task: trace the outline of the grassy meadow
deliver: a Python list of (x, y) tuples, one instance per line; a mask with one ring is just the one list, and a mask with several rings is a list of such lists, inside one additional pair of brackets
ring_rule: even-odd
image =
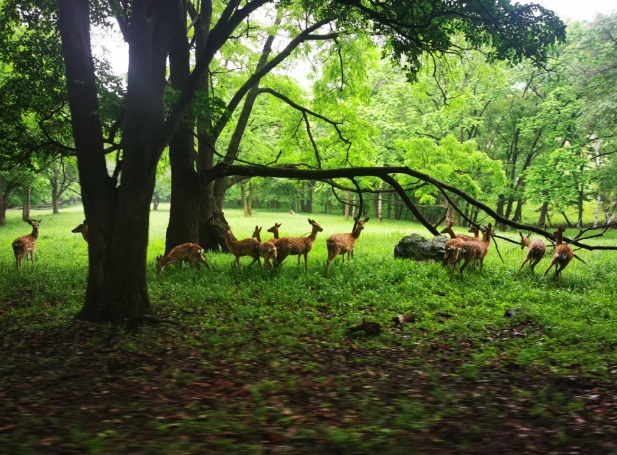
[[(87, 260), (86, 242), (71, 230), (84, 219), (80, 206), (54, 216), (49, 211), (33, 212), (32, 218), (42, 218), (35, 268), (24, 261), (22, 274), (17, 272), (10, 244), (13, 239), (31, 231), (16, 212), (8, 212), (8, 225), (0, 230), (0, 443), (8, 453), (176, 454), (203, 453), (416, 453), (420, 454), (569, 453), (615, 454), (617, 437), (617, 252), (577, 251), (587, 264), (575, 260), (565, 269), (559, 283), (541, 276), (549, 264), (545, 257), (531, 277), (527, 267), (517, 279), (512, 278), (526, 251), (499, 240), (503, 264), (492, 246), (482, 272), (466, 271), (465, 281), (452, 280), (440, 264), (395, 260), (392, 251), (400, 238), (413, 232), (426, 233), (420, 225), (402, 221), (369, 221), (356, 246), (355, 258), (343, 266), (338, 258), (325, 278), (326, 239), (330, 234), (350, 231), (353, 223), (334, 215), (310, 214), (323, 228), (309, 256), (309, 272), (296, 265), (296, 257), (288, 257), (278, 272), (245, 267), (252, 259), (242, 257), (240, 270), (232, 266), (233, 256), (220, 253), (206, 253), (214, 272), (171, 266), (157, 276), (154, 257), (162, 253), (169, 212), (164, 208), (151, 214), (151, 235), (148, 256), (152, 313), (179, 322), (118, 331), (73, 320), (83, 300)], [(250, 236), (255, 225), (263, 226), (263, 240), (271, 237), (265, 230), (279, 221), (283, 237), (309, 234), (307, 215), (258, 211), (248, 220), (237, 209), (224, 212), (237, 239)], [(382, 325), (379, 337), (348, 330), (365, 319)], [(394, 327), (393, 316), (413, 313), (410, 323)], [(617, 244), (614, 231), (597, 242)], [(512, 318), (503, 317), (506, 309), (523, 309)]]

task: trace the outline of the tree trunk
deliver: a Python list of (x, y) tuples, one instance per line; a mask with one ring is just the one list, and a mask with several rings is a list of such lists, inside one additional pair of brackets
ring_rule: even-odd
[(25, 191), (22, 210), (22, 219), (25, 220), (30, 219), (31, 193), (31, 188), (28, 186), (25, 190)]
[[(583, 222), (584, 200), (584, 186), (585, 185), (581, 184), (578, 193), (578, 224), (583, 227)], [(583, 171), (583, 169), (580, 170)]]
[(545, 226), (547, 217), (548, 207), (548, 202), (544, 202), (541, 207), (540, 210), (540, 215), (538, 223), (538, 226)]
[(562, 216), (563, 216), (566, 223), (568, 227), (571, 227), (571, 223), (566, 214), (565, 211), (561, 211)]
[(601, 200), (601, 195), (598, 191), (597, 200), (597, 202), (594, 217), (594, 224), (593, 226), (594, 228), (598, 226), (599, 218), (599, 214), (601, 206), (602, 198)]
[(300, 210), (303, 213), (307, 212), (306, 211), (306, 206), (304, 194), (305, 190), (305, 182), (303, 179), (301, 182), (301, 190), (299, 194), (299, 198)]
[(5, 226), (6, 224), (6, 209), (5, 198), (5, 194), (3, 190), (3, 184), (1, 176), (0, 178), (0, 226)]
[(249, 213), (247, 200), (246, 191), (246, 184), (247, 183), (243, 182), (240, 184), (241, 194), (241, 198), (243, 209), (244, 218), (245, 217), (250, 217)]
[(252, 216), (252, 210), (254, 194), (254, 187), (250, 181), (249, 180), (248, 189), (247, 204), (248, 212), (248, 216)]
[(313, 207), (314, 189), (316, 184), (316, 180), (310, 180), (308, 183), (308, 189), (306, 205), (306, 212), (309, 213), (313, 213)]
[(521, 222), (522, 216), (522, 212), (523, 200), (524, 199), (520, 198), (517, 201), (517, 203), (514, 215), (515, 216), (511, 219), (515, 222)]
[(350, 197), (350, 191), (346, 191), (345, 196), (344, 214), (345, 220), (348, 220), (349, 219), (349, 215), (350, 209), (349, 211)]
[[(379, 193), (378, 198), (377, 204), (378, 206), (377, 213), (377, 217), (380, 223), (381, 221), (382, 223), (382, 193)], [(381, 188), (383, 189), (383, 184), (382, 182)]]
[[(501, 193), (498, 197), (497, 208), (496, 206), (496, 211), (498, 215), (503, 216), (504, 214), (505, 196)], [(501, 223), (497, 223), (497, 227), (501, 230), (505, 230), (505, 226)]]
[(52, 181), (52, 200), (53, 214), (59, 214), (59, 198), (60, 196), (58, 192), (58, 180), (59, 179), (55, 178)]
[(387, 203), (387, 219), (391, 219), (392, 200), (394, 195), (391, 193), (388, 194)]
[(108, 176), (106, 166), (94, 71), (90, 42), (88, 2), (83, 0), (59, 0), (60, 12), (59, 26), (62, 40), (62, 51), (66, 65), (67, 89), (85, 211), (90, 230), (89, 247), (89, 272), (85, 303), (78, 317), (93, 322), (109, 321), (119, 323), (131, 317), (145, 314), (150, 308), (146, 277), (146, 257), (148, 242), (149, 213), (155, 182), (156, 166), (162, 150), (159, 132), (164, 119), (163, 98), (165, 88), (166, 60), (170, 44), (171, 28), (167, 21), (173, 16), (175, 27), (186, 27), (185, 19), (180, 13), (180, 4), (159, 0), (133, 2), (127, 37), (129, 45), (129, 63), (128, 82), (124, 113), (121, 185), (117, 187), (115, 179)]
[(152, 200), (153, 207), (153, 211), (157, 211), (160, 203), (160, 191), (157, 189), (155, 189), (154, 193), (153, 202)]

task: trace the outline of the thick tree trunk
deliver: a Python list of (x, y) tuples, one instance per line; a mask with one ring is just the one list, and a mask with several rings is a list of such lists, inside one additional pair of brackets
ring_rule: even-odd
[(116, 182), (107, 175), (100, 120), (97, 115), (98, 104), (90, 42), (88, 2), (84, 0), (59, 0), (62, 50), (66, 65), (68, 95), (86, 216), (90, 228), (89, 251), (90, 265), (85, 305), (77, 317), (95, 322), (104, 321), (121, 322), (131, 317), (146, 314), (150, 306), (146, 278), (146, 256), (148, 243), (149, 211), (155, 183), (156, 166), (162, 149), (159, 134), (164, 119), (163, 100), (165, 85), (166, 62), (172, 27), (168, 26), (169, 17), (175, 18), (175, 26), (187, 26), (177, 3), (160, 0), (137, 0), (133, 3), (127, 35), (129, 46), (129, 67), (127, 92), (124, 113), (121, 185), (116, 189)]
[(524, 199), (520, 198), (517, 201), (517, 203), (514, 215), (515, 216), (511, 219), (515, 222), (521, 222), (522, 216), (522, 212), (523, 200)]
[(349, 211), (350, 205), (349, 207), (350, 201), (350, 191), (346, 191), (345, 196), (344, 214), (345, 220), (348, 220), (349, 219), (349, 215), (350, 209)]
[(22, 210), (22, 219), (25, 220), (30, 219), (31, 197), (31, 188), (28, 186), (25, 190), (25, 191)]
[(155, 189), (152, 202), (153, 207), (153, 211), (157, 211), (160, 203), (160, 191)]

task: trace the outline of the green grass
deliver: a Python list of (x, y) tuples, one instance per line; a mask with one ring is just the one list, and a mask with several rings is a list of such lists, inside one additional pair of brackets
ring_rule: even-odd
[[(483, 272), (466, 273), (465, 282), (450, 278), (440, 264), (394, 260), (393, 248), (403, 235), (424, 231), (420, 225), (400, 221), (368, 222), (356, 247), (355, 258), (342, 266), (338, 258), (325, 278), (326, 239), (331, 233), (348, 232), (353, 224), (339, 216), (311, 215), (323, 228), (309, 257), (309, 273), (297, 266), (295, 256), (286, 260), (278, 273), (246, 267), (250, 258), (241, 258), (242, 268), (235, 269), (230, 254), (207, 253), (213, 272), (170, 267), (157, 276), (154, 258), (163, 251), (168, 210), (152, 212), (148, 264), (153, 313), (181, 322), (182, 328), (164, 325), (109, 336), (109, 328), (73, 323), (83, 299), (88, 251), (81, 236), (70, 232), (84, 217), (78, 206), (57, 215), (36, 211), (31, 216), (42, 219), (34, 269), (26, 262), (22, 273), (16, 272), (10, 242), (31, 229), (10, 211), (7, 226), (0, 231), (0, 349), (0, 399), (7, 398), (7, 412), (0, 415), (0, 443), (11, 453), (261, 453), (273, 448), (290, 453), (408, 453), (409, 445), (426, 449), (422, 452), (520, 453), (522, 441), (555, 453), (592, 442), (593, 453), (612, 453), (608, 444), (615, 436), (615, 375), (617, 371), (616, 253), (577, 251), (587, 265), (575, 260), (563, 272), (560, 284), (541, 276), (549, 262), (544, 258), (533, 278), (527, 269), (516, 279), (512, 278), (526, 252), (500, 240), (503, 265), (492, 247)], [(307, 216), (258, 211), (247, 220), (240, 211), (226, 210), (226, 217), (238, 239), (248, 237), (256, 224), (268, 228), (279, 221), (282, 235), (302, 235), (310, 232)], [(382, 324), (381, 336), (348, 335), (347, 330), (365, 319)], [(414, 312), (416, 321), (393, 329), (391, 317)], [(504, 318), (505, 309), (524, 308), (515, 318)], [(612, 234), (600, 242), (617, 244)]]

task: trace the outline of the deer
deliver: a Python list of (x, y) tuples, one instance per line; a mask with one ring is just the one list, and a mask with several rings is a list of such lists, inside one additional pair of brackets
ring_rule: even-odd
[[(480, 231), (478, 227), (474, 225), (468, 230), (474, 234), (473, 237), (463, 234), (455, 234), (452, 228), (454, 226), (455, 218), (454, 216), (447, 215), (447, 226), (439, 232), (442, 234), (447, 233), (451, 238), (446, 242), (445, 247), (444, 258), (442, 264), (444, 267), (451, 264), (454, 265), (457, 261), (459, 250), (463, 245), (465, 241), (480, 241), (479, 235)], [(474, 261), (473, 265), (475, 271), (476, 262)]]
[(555, 265), (555, 272), (554, 279), (559, 282), (559, 277), (564, 268), (570, 263), (574, 256), (572, 249), (567, 245), (563, 243), (563, 234), (565, 230), (563, 227), (559, 227), (553, 234), (556, 243), (554, 252), (553, 253), (553, 257), (548, 268), (544, 274), (545, 277), (551, 268)]
[(305, 264), (305, 271), (308, 272), (307, 257), (312, 248), (317, 236), (318, 232), (322, 232), (323, 228), (314, 220), (308, 219), (309, 224), (313, 227), (309, 237), (288, 237), (279, 239), (277, 243), (275, 244), (277, 249), (277, 258), (274, 263), (277, 269), (285, 258), (290, 255), (298, 255), (298, 267), (300, 264), (300, 256), (303, 255)]
[(334, 234), (329, 237), (326, 242), (327, 246), (328, 254), (326, 269), (326, 275), (329, 275), (330, 264), (338, 255), (342, 255), (342, 264), (344, 264), (345, 256), (346, 252), (348, 262), (353, 255), (355, 244), (361, 233), (364, 228), (364, 224), (369, 221), (370, 217), (366, 217), (364, 220), (360, 220), (358, 217), (354, 217), (355, 227), (351, 233), (341, 234)]
[(460, 271), (461, 281), (463, 281), (463, 272), (470, 262), (477, 260), (480, 261), (480, 270), (483, 270), (483, 262), (488, 252), (493, 232), (491, 223), (489, 223), (481, 241), (466, 241), (459, 250), (458, 255), (452, 269), (450, 280), (452, 280), (456, 266), (463, 258), (465, 261), (458, 271)]
[(202, 262), (209, 271), (213, 271), (203, 255), (204, 251), (199, 245), (192, 243), (186, 243), (175, 247), (165, 256), (158, 256), (156, 259), (157, 272), (160, 274), (167, 265), (179, 262), (182, 271), (184, 261), (188, 260), (199, 272)]
[(87, 244), (89, 242), (88, 238), (89, 234), (87, 222), (86, 220), (85, 220), (70, 232), (75, 233), (81, 233), (83, 237)]
[(268, 241), (272, 242), (275, 246), (279, 239), (280, 239), (279, 234), (279, 229), (282, 224), (280, 223), (275, 223), (275, 225), (268, 229), (267, 232), (269, 232), (273, 234), (273, 238)]
[(545, 255), (546, 251), (546, 246), (544, 242), (540, 239), (530, 240), (531, 232), (526, 236), (519, 232), (521, 239), (521, 250), (528, 246), (528, 251), (525, 258), (520, 267), (514, 276), (515, 278), (519, 274), (525, 264), (529, 261), (531, 273), (533, 276), (535, 267)]
[(22, 261), (25, 256), (28, 261), (28, 253), (33, 266), (35, 266), (34, 255), (36, 247), (36, 242), (39, 236), (39, 226), (42, 220), (33, 220), (27, 219), (24, 221), (32, 226), (32, 232), (28, 235), (23, 236), (16, 239), (12, 242), (12, 246), (15, 257), (18, 271), (21, 271), (22, 267)]
[(225, 241), (228, 249), (235, 257), (234, 263), (240, 268), (239, 258), (243, 256), (249, 256), (253, 258), (253, 260), (249, 265), (250, 268), (256, 261), (261, 266), (259, 251), (258, 252), (259, 242), (253, 238), (249, 238), (238, 241), (234, 239), (230, 226), (228, 224), (225, 233)]
[(261, 242), (261, 232), (262, 228), (256, 225), (251, 238), (255, 238), (259, 243), (258, 251), (260, 256), (264, 258), (264, 266), (268, 269), (272, 268), (272, 264), (270, 263), (270, 259), (276, 262), (277, 254), (277, 249), (274, 243), (271, 241)]

